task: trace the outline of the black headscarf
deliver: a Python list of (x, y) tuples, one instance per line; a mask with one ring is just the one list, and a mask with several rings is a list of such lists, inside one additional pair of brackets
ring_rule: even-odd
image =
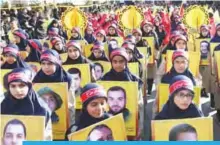
[[(46, 75), (43, 71), (42, 69), (37, 73), (33, 81), (35, 83), (42, 83), (63, 82), (67, 82), (68, 84), (68, 88), (70, 88), (72, 79), (71, 78), (69, 74), (63, 69), (61, 65), (56, 62), (52, 62), (54, 61), (49, 59), (51, 58), (47, 58), (48, 60), (49, 61), (50, 61), (56, 65), (56, 70), (54, 74), (50, 75)], [(56, 57), (57, 57), (57, 61), (61, 61), (59, 59), (59, 55), (56, 51), (52, 50), (47, 50), (42, 53), (41, 57), (46, 54), (47, 56), (47, 54), (51, 54)], [(41, 60), (42, 62), (42, 59)]]
[(28, 35), (28, 34), (21, 29), (17, 29), (19, 30), (16, 30), (12, 33), (15, 35), (19, 37), (20, 37), (20, 43), (15, 44), (19, 47), (20, 52), (21, 51), (25, 51), (27, 49), (25, 49), (28, 43), (28, 40), (27, 40), (29, 36)]
[(90, 63), (90, 61), (86, 58), (83, 56), (81, 55), (76, 59), (75, 60), (71, 59), (68, 55), (67, 59), (63, 64), (63, 65), (76, 64), (83, 64)]
[(18, 55), (18, 47), (14, 44), (8, 44), (3, 50), (3, 55), (8, 54), (10, 54), (14, 56), (16, 60), (13, 64), (10, 64), (6, 62), (1, 66), (1, 69), (7, 69), (22, 68), (27, 68), (29, 67), (28, 64), (23, 61)]
[(161, 80), (161, 83), (170, 84), (170, 83), (173, 77), (174, 79), (175, 76), (182, 75), (183, 75), (189, 78), (190, 78), (193, 83), (194, 87), (196, 84), (195, 80), (193, 76), (193, 75), (188, 68), (182, 73), (181, 74), (176, 72), (175, 68), (173, 67), (172, 66), (171, 70), (164, 75), (163, 76)]
[[(7, 92), (5, 94), (5, 99), (2, 101), (1, 106), (1, 114), (20, 115), (36, 115), (45, 116), (47, 115), (47, 111), (46, 110), (40, 102), (38, 98), (39, 98), (34, 90), (33, 90), (31, 82), (25, 82), (24, 78), (27, 77), (31, 80), (31, 76), (27, 76), (31, 74), (32, 73), (28, 70), (26, 70), (22, 68), (19, 68), (15, 69), (11, 72), (5, 76), (4, 80), (5, 84), (4, 84), (6, 88)], [(9, 89), (9, 86), (8, 77), (9, 75), (15, 73), (23, 73), (24, 77), (12, 81), (17, 81), (24, 82), (28, 85), (29, 89), (28, 93), (26, 97), (22, 99), (17, 99), (13, 97)]]
[(210, 42), (215, 42), (216, 43), (220, 42), (220, 37), (217, 33), (217, 30), (220, 29), (220, 23), (216, 25), (216, 31), (215, 35), (211, 40)]
[(162, 110), (155, 118), (155, 120), (159, 120), (172, 119), (177, 119), (190, 118), (201, 117), (203, 116), (201, 112), (200, 110), (199, 112), (199, 110), (195, 104), (191, 103), (187, 109), (185, 110), (181, 110), (174, 102), (174, 97), (169, 97), (169, 99), (164, 106)]
[(31, 40), (30, 41), (29, 39), (28, 44), (30, 48), (30, 52), (28, 56), (25, 60), (27, 62), (40, 62), (40, 57), (42, 49), (43, 46), (41, 44), (39, 40), (35, 39)]
[(57, 65), (56, 70), (54, 74), (50, 75), (49, 76), (45, 74), (42, 70), (42, 69), (37, 73), (33, 81), (35, 83), (45, 83), (60, 82), (67, 82), (68, 84), (68, 88), (70, 88), (71, 82), (71, 78), (65, 71), (62, 67)]

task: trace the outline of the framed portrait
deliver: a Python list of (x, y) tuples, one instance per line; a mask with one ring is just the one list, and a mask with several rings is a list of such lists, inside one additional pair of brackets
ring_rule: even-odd
[(108, 109), (108, 113), (112, 115), (115, 115), (119, 113), (122, 113), (125, 121), (127, 135), (130, 136), (136, 136), (137, 128), (136, 128), (138, 124), (137, 122), (138, 120), (138, 94), (139, 96), (138, 90), (138, 86), (137, 82), (133, 82), (105, 81), (100, 81), (97, 83), (104, 87), (107, 93), (107, 99)]
[(73, 80), (73, 84), (71, 85), (74, 85), (75, 91), (76, 105), (76, 109), (81, 109), (82, 107), (82, 102), (80, 98), (80, 96), (83, 86), (84, 86), (92, 81), (91, 80), (90, 68), (89, 64), (77, 64), (75, 65), (63, 65), (64, 70), (68, 72), (71, 76)]
[(67, 83), (35, 83), (33, 87), (36, 92), (39, 96), (44, 102), (47, 106), (50, 111), (51, 115), (52, 126), (53, 134), (53, 139), (64, 139), (66, 130), (67, 130), (69, 126), (69, 121), (68, 123), (69, 118), (68, 105), (68, 87)]
[(68, 136), (69, 140), (74, 141), (125, 141), (127, 140), (125, 126), (122, 114), (118, 114), (120, 115), (113, 116), (103, 121), (97, 123), (88, 127), (73, 133)]
[(12, 115), (0, 115), (1, 117), (1, 136), (3, 144), (6, 145), (16, 144), (21, 145), (23, 141), (44, 141), (45, 129), (45, 117), (41, 116), (32, 116)]
[(203, 117), (201, 118), (182, 119), (170, 120), (153, 120), (152, 123), (151, 127), (152, 129), (152, 137), (154, 141), (212, 141), (213, 139), (213, 118), (209, 117)]

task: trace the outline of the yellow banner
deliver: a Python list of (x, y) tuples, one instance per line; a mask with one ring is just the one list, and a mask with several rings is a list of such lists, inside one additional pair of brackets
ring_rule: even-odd
[[(57, 115), (56, 119), (57, 120), (53, 122), (53, 119), (52, 121), (53, 139), (64, 139), (65, 137), (66, 130), (68, 129), (69, 124), (68, 120), (69, 116), (68, 107), (68, 87), (67, 83), (35, 83), (33, 88), (45, 102), (48, 106), (51, 112), (52, 112)], [(51, 105), (55, 106), (55, 110), (54, 107), (50, 107)], [(50, 117), (53, 117), (53, 113), (52, 116)], [(51, 102), (50, 103), (50, 104), (47, 103)]]
[[(183, 126), (181, 125), (185, 124), (190, 127), (195, 129), (196, 131), (195, 135), (197, 134), (197, 137), (195, 136), (195, 140), (202, 141), (212, 141), (213, 139), (213, 119), (210, 117), (207, 117), (203, 118), (185, 119), (167, 120), (157, 120), (159, 121), (153, 120), (152, 122), (152, 126), (151, 124), (152, 130), (152, 139), (155, 141), (167, 141), (169, 140), (169, 136), (175, 137), (175, 136), (177, 137), (176, 140), (181, 140), (178, 138), (179, 134), (174, 134), (172, 133), (174, 132), (173, 130), (175, 126), (176, 133), (178, 133), (181, 131), (178, 131), (178, 127)], [(184, 136), (184, 139), (187, 140), (188, 138)], [(191, 134), (191, 138), (192, 140), (192, 136)], [(183, 137), (182, 138), (183, 140)]]

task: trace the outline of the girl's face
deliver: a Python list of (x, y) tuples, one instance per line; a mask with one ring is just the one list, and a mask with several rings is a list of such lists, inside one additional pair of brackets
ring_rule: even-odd
[(13, 64), (16, 60), (16, 59), (13, 55), (9, 54), (6, 54), (5, 57), (7, 59), (5, 59), (8, 64)]
[(204, 28), (201, 32), (202, 36), (205, 37), (208, 35), (209, 31), (205, 29)]
[(91, 116), (95, 118), (99, 118), (103, 116), (106, 109), (106, 100), (103, 98), (99, 98), (92, 100), (87, 106), (87, 110), (90, 116)]
[(94, 32), (90, 29), (88, 29), (86, 30), (87, 34), (92, 34)]
[(174, 62), (174, 69), (175, 69), (177, 73), (183, 73), (188, 67), (188, 60), (187, 62), (186, 58), (182, 57), (179, 57), (175, 59)]
[(56, 50), (62, 50), (63, 46), (62, 42), (57, 42), (54, 47), (55, 47)]
[(101, 34), (99, 33), (96, 35), (96, 39), (101, 42), (105, 41), (104, 40), (104, 36)]
[(29, 54), (31, 51), (31, 49), (29, 45), (26, 46), (26, 50)]
[(116, 33), (115, 28), (111, 27), (108, 29), (108, 31), (110, 35), (114, 35)]
[(14, 35), (14, 39), (16, 44), (19, 44), (21, 41), (20, 37), (19, 37), (16, 35)]
[(183, 91), (179, 91), (174, 97), (174, 103), (182, 110), (186, 110), (192, 102), (192, 100), (194, 95), (188, 90), (181, 90)]
[(150, 33), (148, 32), (152, 31), (153, 28), (149, 25), (145, 25), (144, 24), (143, 29), (146, 33)]
[(72, 33), (72, 37), (75, 38), (76, 38), (80, 35), (75, 31), (73, 29)]
[(26, 97), (28, 93), (29, 90), (28, 85), (22, 82), (13, 82), (9, 84), (9, 90), (12, 96), (17, 99), (22, 99)]
[(54, 27), (58, 27), (58, 23), (54, 23), (53, 26)]
[(116, 56), (114, 57), (113, 57), (112, 61), (112, 65), (113, 69), (117, 72), (121, 72), (125, 69), (126, 65), (126, 60), (121, 56)]
[(134, 33), (133, 35), (135, 36), (136, 40), (136, 42), (139, 42), (141, 39), (141, 35), (138, 33)]
[(72, 46), (70, 47), (69, 47), (67, 52), (69, 57), (74, 60), (77, 60), (75, 59), (79, 58), (80, 54), (79, 50), (76, 48)]
[(128, 49), (126, 49), (126, 51), (129, 57), (129, 61), (133, 58), (133, 54), (132, 50)]
[(51, 75), (55, 73), (56, 69), (56, 65), (53, 63), (49, 61), (42, 61), (41, 64), (42, 71), (47, 75)]
[(177, 50), (185, 50), (187, 46), (186, 42), (183, 40), (179, 40), (176, 42), (176, 46), (175, 46)]
[(92, 51), (95, 57), (96, 58), (100, 58), (101, 57), (103, 52), (100, 50), (94, 50)]

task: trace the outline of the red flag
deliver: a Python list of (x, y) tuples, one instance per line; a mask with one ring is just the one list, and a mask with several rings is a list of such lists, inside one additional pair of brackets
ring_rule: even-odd
[(166, 14), (163, 12), (159, 13), (161, 14), (162, 21), (162, 25), (163, 24), (165, 29), (166, 35), (165, 39), (163, 40), (163, 44), (165, 44), (165, 45), (169, 43), (170, 37), (171, 27), (171, 23), (168, 11)]
[(179, 13), (182, 18), (184, 14), (184, 7), (182, 2)]
[(144, 13), (145, 19), (148, 19), (146, 20), (152, 23), (154, 23), (154, 19), (150, 9), (149, 9)]
[(209, 19), (209, 23), (211, 27), (210, 32), (211, 37), (213, 37), (214, 36), (216, 32), (216, 28), (214, 18), (213, 17)]

